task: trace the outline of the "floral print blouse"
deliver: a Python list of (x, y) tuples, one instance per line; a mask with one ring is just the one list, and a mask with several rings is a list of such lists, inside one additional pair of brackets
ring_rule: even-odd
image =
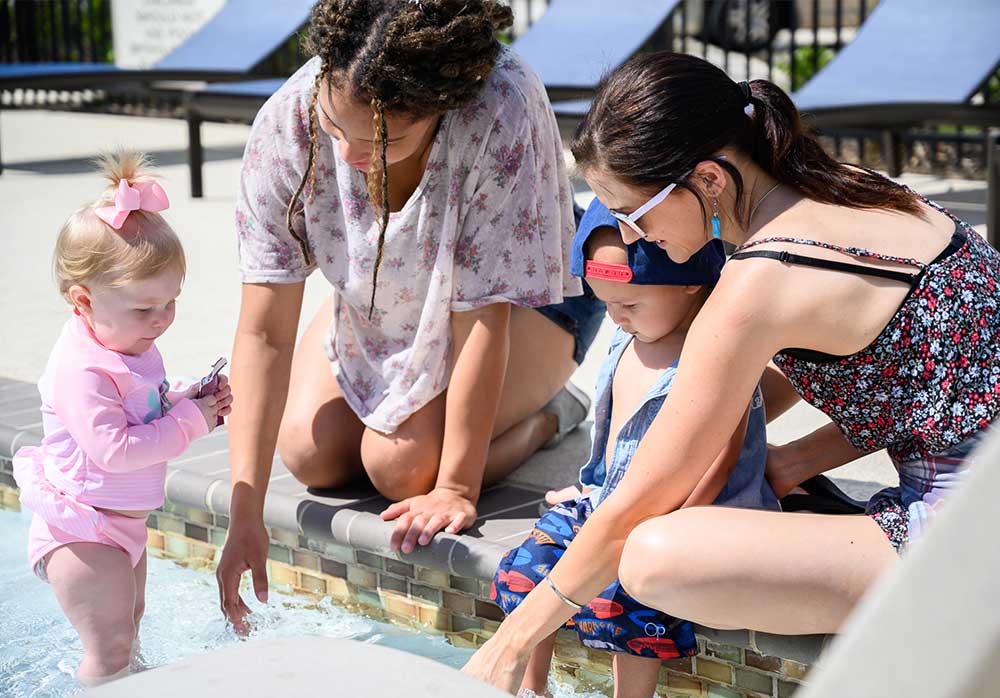
[(244, 156), (236, 212), (240, 267), (243, 283), (301, 283), (318, 266), (333, 288), (334, 316), (326, 340), (327, 354), (345, 399), (366, 426), (387, 434), (447, 388), (451, 369), (450, 314), (502, 302), (532, 307), (554, 304), (581, 292), (580, 281), (569, 274), (568, 250), (574, 230), (571, 193), (557, 125), (541, 82), (515, 53), (505, 48), (475, 101), (443, 116), (420, 184), (401, 210), (390, 215), (373, 316), (368, 317), (379, 227), (369, 203), (364, 175), (341, 159), (335, 141), (319, 129), (314, 190), (302, 193), (304, 208), (292, 219), (296, 235), (307, 243), (308, 256), (286, 226), (286, 208), (305, 170), (308, 150), (308, 107), (319, 58), (307, 62), (263, 105), (254, 122)]

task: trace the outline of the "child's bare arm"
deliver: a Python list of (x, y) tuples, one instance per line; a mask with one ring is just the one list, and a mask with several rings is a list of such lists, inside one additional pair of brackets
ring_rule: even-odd
[(81, 370), (69, 365), (58, 374), (65, 389), (56, 393), (53, 408), (69, 433), (87, 456), (105, 470), (120, 473), (136, 470), (180, 456), (192, 441), (207, 434), (210, 429), (201, 407), (193, 401), (180, 400), (169, 412), (146, 423), (134, 425), (129, 424), (118, 386), (103, 369), (86, 367)]
[(749, 405), (736, 430), (721, 452), (680, 508), (711, 505), (721, 492), (739, 458), (744, 443), (750, 411)]

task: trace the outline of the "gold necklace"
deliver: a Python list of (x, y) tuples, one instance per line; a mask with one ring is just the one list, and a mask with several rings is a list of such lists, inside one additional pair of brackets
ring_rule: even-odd
[(781, 183), (778, 182), (770, 188), (758, 201), (752, 208), (749, 215), (748, 222), (748, 230), (753, 222), (752, 221), (754, 215), (756, 211), (763, 202), (773, 191), (779, 187)]

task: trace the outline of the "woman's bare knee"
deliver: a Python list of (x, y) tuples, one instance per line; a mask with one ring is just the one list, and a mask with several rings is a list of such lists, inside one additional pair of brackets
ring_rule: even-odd
[(297, 346), (293, 359), (288, 396), (277, 439), (277, 448), (282, 460), (294, 476), (305, 485), (318, 488), (338, 487), (352, 482), (362, 474), (360, 447), (364, 426), (345, 400), (331, 370), (330, 362), (323, 348), (324, 339), (332, 316), (332, 300), (328, 300), (317, 312)]
[(442, 393), (411, 416), (389, 435), (367, 428), (361, 440), (361, 458), (366, 472), (377, 490), (386, 498), (395, 501), (428, 493), (436, 483), (441, 458), (447, 393)]
[(421, 447), (419, 443), (381, 438), (375, 444), (367, 440), (362, 449), (362, 456), (365, 469), (372, 483), (383, 496), (393, 501), (400, 501), (407, 498), (428, 493), (435, 485), (439, 464), (440, 454)]
[(277, 449), (282, 461), (294, 477), (300, 482), (309, 487), (320, 488), (333, 488), (348, 484), (359, 476), (361, 468), (357, 458), (353, 459), (346, 457), (342, 450), (321, 446), (314, 437), (312, 427), (301, 422), (287, 419), (282, 422), (277, 441)]
[[(667, 607), (672, 599), (684, 598), (686, 591), (699, 586), (702, 582), (699, 568), (692, 559), (692, 543), (697, 540), (697, 533), (685, 512), (692, 510), (680, 510), (669, 514), (646, 521), (635, 528), (626, 540), (619, 568), (620, 583), (627, 593), (642, 603), (668, 613), (673, 612)], [(655, 559), (656, 564), (650, 564)]]

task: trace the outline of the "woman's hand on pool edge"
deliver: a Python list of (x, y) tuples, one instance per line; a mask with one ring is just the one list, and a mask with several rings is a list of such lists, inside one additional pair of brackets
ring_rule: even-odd
[(238, 634), (245, 635), (249, 629), (246, 624), (246, 617), (251, 611), (239, 594), (240, 581), (244, 572), (250, 570), (255, 595), (260, 602), (267, 603), (268, 582), (266, 567), (266, 557), (268, 549), (268, 537), (262, 521), (241, 521), (235, 518), (230, 521), (230, 526), (216, 574), (219, 592), (221, 610)]
[(477, 516), (475, 504), (467, 498), (454, 490), (438, 487), (427, 494), (409, 498), (392, 505), (381, 513), (381, 518), (386, 521), (398, 520), (390, 539), (390, 550), (411, 553), (417, 545), (427, 545), (439, 531), (455, 534), (471, 526)]

